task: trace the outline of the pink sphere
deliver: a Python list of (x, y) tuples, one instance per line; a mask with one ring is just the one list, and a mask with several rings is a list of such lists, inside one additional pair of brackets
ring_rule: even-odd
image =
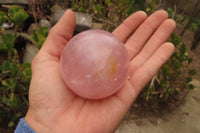
[(109, 32), (101, 30), (89, 30), (80, 33), (72, 38), (68, 43), (64, 49), (61, 59), (61, 72), (63, 79), (70, 89), (76, 94), (84, 98), (91, 99), (99, 99), (107, 97), (114, 94), (116, 92), (122, 87), (127, 78), (128, 71), (129, 67), (129, 57), (126, 49), (121, 41)]

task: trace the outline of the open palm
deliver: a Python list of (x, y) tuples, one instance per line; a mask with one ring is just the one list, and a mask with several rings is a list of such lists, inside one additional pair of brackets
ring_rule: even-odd
[(74, 94), (67, 86), (62, 79), (60, 72), (60, 57), (63, 49), (72, 36), (75, 25), (75, 18), (74, 14), (71, 10), (67, 10), (63, 16), (55, 26), (51, 30), (43, 46), (34, 59), (32, 63), (32, 78), (30, 87), (29, 98), (30, 106), (25, 119), (30, 126), (37, 132), (78, 133), (107, 133), (114, 132), (132, 103), (136, 98), (142, 89), (156, 73), (163, 64), (165, 63), (172, 53), (174, 48), (173, 44), (165, 42), (175, 28), (175, 21), (168, 19), (167, 13), (161, 10), (157, 11), (147, 18), (146, 14), (141, 11), (135, 13), (126, 19), (113, 33), (117, 37), (125, 44), (130, 57), (130, 71), (129, 78), (121, 89), (115, 94), (107, 98), (99, 100), (91, 100), (85, 99)]

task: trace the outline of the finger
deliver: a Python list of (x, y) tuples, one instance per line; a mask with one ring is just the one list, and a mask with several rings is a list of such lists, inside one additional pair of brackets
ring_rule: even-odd
[[(137, 71), (133, 73), (133, 75), (130, 80), (132, 84), (134, 89), (138, 90), (139, 93), (143, 87), (146, 85), (157, 72), (161, 67), (169, 58), (172, 54), (174, 50), (174, 45), (168, 42), (166, 43), (165, 43), (161, 46), (158, 49), (152, 56), (149, 60), (144, 63)], [(139, 77), (141, 78), (138, 78)]]
[(139, 11), (135, 13), (131, 15), (131, 16), (124, 20), (122, 24), (113, 31), (113, 34), (117, 37), (123, 42), (125, 42), (127, 39), (137, 28), (146, 18), (147, 17), (146, 13), (142, 11)]
[(75, 26), (75, 16), (73, 12), (73, 11), (68, 9), (60, 19), (55, 26), (51, 29), (47, 38), (42, 48), (42, 50), (44, 50), (49, 54), (52, 56), (60, 58), (60, 56), (64, 47), (71, 38), (73, 34)]
[(127, 49), (131, 59), (141, 50), (143, 46), (148, 40), (154, 32), (165, 19), (167, 19), (168, 15), (166, 11), (163, 10), (159, 10), (154, 13), (143, 22), (143, 23), (128, 40), (125, 45)]
[(152, 78), (157, 72), (160, 68), (169, 58), (172, 54), (174, 50), (174, 48), (173, 44), (169, 43), (164, 43), (164, 44), (157, 49), (157, 50), (148, 61), (147, 61), (135, 72), (133, 74), (130, 78), (125, 84), (124, 87), (119, 90), (116, 95), (121, 101), (129, 107), (139, 94), (145, 86)]
[(149, 59), (149, 57), (151, 57), (158, 47), (162, 44), (169, 38), (171, 34), (174, 30), (176, 26), (176, 25), (175, 21), (171, 19), (168, 19), (164, 21), (159, 27), (141, 51), (137, 56), (135, 56), (131, 62), (132, 70), (135, 71), (142, 66), (145, 61)]

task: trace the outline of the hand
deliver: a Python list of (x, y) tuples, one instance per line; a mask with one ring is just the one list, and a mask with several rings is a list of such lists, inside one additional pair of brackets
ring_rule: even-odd
[(157, 11), (147, 18), (146, 14), (141, 11), (135, 13), (126, 19), (113, 33), (116, 36), (125, 44), (131, 59), (130, 61), (131, 65), (130, 68), (131, 72), (129, 80), (127, 80), (123, 87), (114, 95), (104, 99), (98, 100), (91, 100), (85, 99), (76, 95), (72, 92), (70, 90), (63, 80), (60, 73), (60, 58), (63, 48), (71, 38), (75, 27), (75, 18), (74, 14), (71, 10), (67, 10), (63, 16), (55, 26), (51, 30), (44, 44), (32, 62), (32, 78), (30, 86), (29, 97), (30, 105), (25, 120), (36, 132), (41, 133), (39, 132), (74, 133), (107, 133), (114, 132), (117, 128), (130, 106), (144, 87), (173, 53), (174, 47), (172, 43), (165, 42), (175, 28), (175, 22), (168, 18), (167, 12), (161, 10)]

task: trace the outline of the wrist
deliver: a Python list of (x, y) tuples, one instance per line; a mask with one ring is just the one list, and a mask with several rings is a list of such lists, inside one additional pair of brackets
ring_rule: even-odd
[(43, 121), (46, 119), (42, 117), (36, 117), (32, 111), (28, 110), (28, 111), (24, 119), (31, 128), (36, 132), (41, 132), (45, 133), (49, 132), (47, 133), (51, 132), (51, 130), (48, 126), (43, 123)]

